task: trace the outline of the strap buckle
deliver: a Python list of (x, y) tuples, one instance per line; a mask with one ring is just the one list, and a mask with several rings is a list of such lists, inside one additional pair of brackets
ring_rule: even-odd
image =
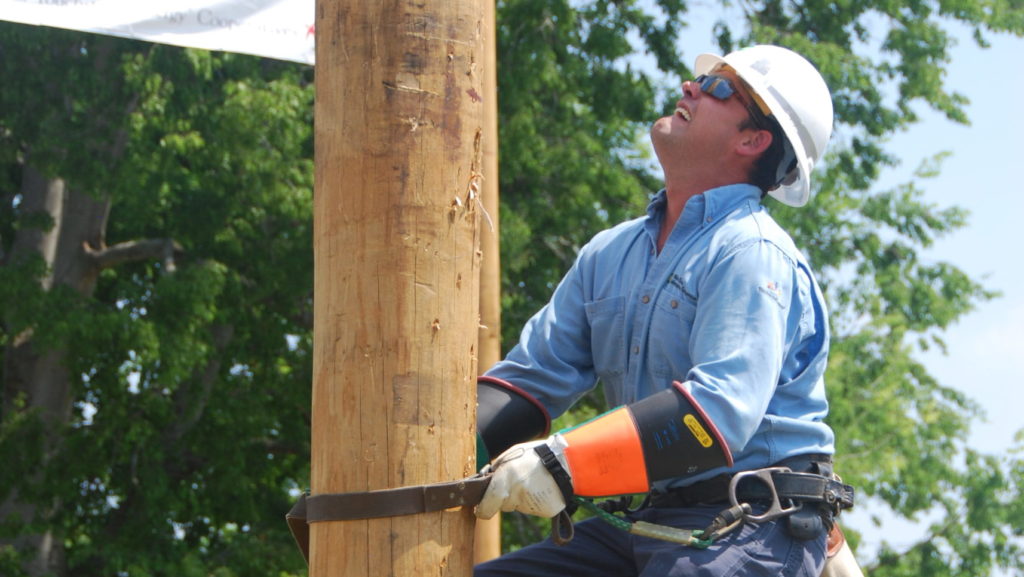
[(736, 472), (733, 476), (729, 485), (728, 494), (730, 502), (733, 507), (741, 507), (736, 494), (739, 482), (748, 477), (756, 479), (762, 483), (769, 489), (771, 497), (771, 504), (767, 511), (761, 514), (744, 513), (743, 519), (748, 522), (759, 523), (769, 521), (792, 514), (802, 509), (803, 503), (787, 499), (790, 505), (783, 507), (772, 474), (777, 473), (788, 473), (792, 470), (787, 467), (770, 467), (756, 470)]

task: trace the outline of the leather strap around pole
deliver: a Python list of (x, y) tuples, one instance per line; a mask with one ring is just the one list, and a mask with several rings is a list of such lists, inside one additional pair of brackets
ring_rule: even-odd
[(455, 481), (365, 492), (335, 493), (312, 495), (303, 494), (286, 516), (286, 520), (299, 547), (308, 564), (309, 558), (309, 523), (353, 520), (399, 516), (432, 512), (458, 507), (476, 505), (481, 499), (490, 481), (490, 476), (476, 476)]
[(292, 508), (286, 515), (286, 520), (292, 535), (296, 542), (308, 566), (309, 560), (309, 531), (308, 524), (306, 520), (306, 493), (301, 493), (298, 500)]

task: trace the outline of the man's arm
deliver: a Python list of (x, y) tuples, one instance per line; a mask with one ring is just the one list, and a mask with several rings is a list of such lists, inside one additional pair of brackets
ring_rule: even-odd
[(480, 467), (490, 461), (491, 456), (500, 454), (516, 444), (549, 435), (551, 419), (546, 409), (532, 395), (505, 381), (494, 377), (483, 376), (478, 379), (477, 392), (477, 420), (478, 442), (478, 463)]
[(733, 464), (732, 455), (715, 426), (685, 389), (677, 383), (673, 387), (642, 400), (616, 409), (569, 430), (553, 435), (546, 440), (515, 445), (497, 458), (493, 466), (493, 478), (476, 512), (479, 517), (489, 518), (499, 511), (517, 511), (551, 518), (564, 509), (572, 495), (595, 497), (647, 492), (653, 482)]

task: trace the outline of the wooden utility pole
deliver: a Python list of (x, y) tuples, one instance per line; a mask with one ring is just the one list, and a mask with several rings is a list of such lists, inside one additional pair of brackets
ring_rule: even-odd
[[(483, 205), (487, 218), (481, 234), (481, 247), (483, 256), (480, 280), (480, 312), (481, 320), (479, 350), (479, 369), (483, 372), (501, 359), (501, 288), (499, 226), (499, 183), (497, 69), (497, 43), (496, 0), (483, 0), (484, 20), (484, 115), (483, 164), (486, 177), (483, 183)], [(501, 551), (501, 515), (497, 514), (489, 520), (478, 520), (475, 536), (474, 560), (478, 563), (498, 557)]]
[[(311, 493), (367, 491), (449, 481), (473, 474), (479, 301), (482, 158), (482, 0), (419, 1), (395, 0), (317, 0), (316, 4), (315, 207), (314, 228), (315, 278)], [(312, 523), (310, 527), (310, 577), (471, 575), (474, 516), (468, 508), (434, 513), (358, 521)]]

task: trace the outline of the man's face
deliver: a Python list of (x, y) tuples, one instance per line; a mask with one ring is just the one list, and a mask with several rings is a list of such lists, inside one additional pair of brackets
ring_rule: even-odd
[[(710, 92), (702, 90), (701, 85), (693, 80), (682, 83), (682, 97), (677, 102), (674, 114), (660, 119), (653, 124), (651, 131), (652, 143), (662, 165), (672, 162), (714, 162), (728, 152), (735, 144), (735, 139), (740, 136), (740, 126), (751, 116), (747, 107), (753, 105), (750, 97), (734, 72), (727, 68), (719, 68), (709, 73), (730, 83), (734, 93), (722, 99), (712, 95), (716, 88), (714, 79), (705, 79), (704, 88)], [(717, 87), (720, 96), (723, 87)]]

